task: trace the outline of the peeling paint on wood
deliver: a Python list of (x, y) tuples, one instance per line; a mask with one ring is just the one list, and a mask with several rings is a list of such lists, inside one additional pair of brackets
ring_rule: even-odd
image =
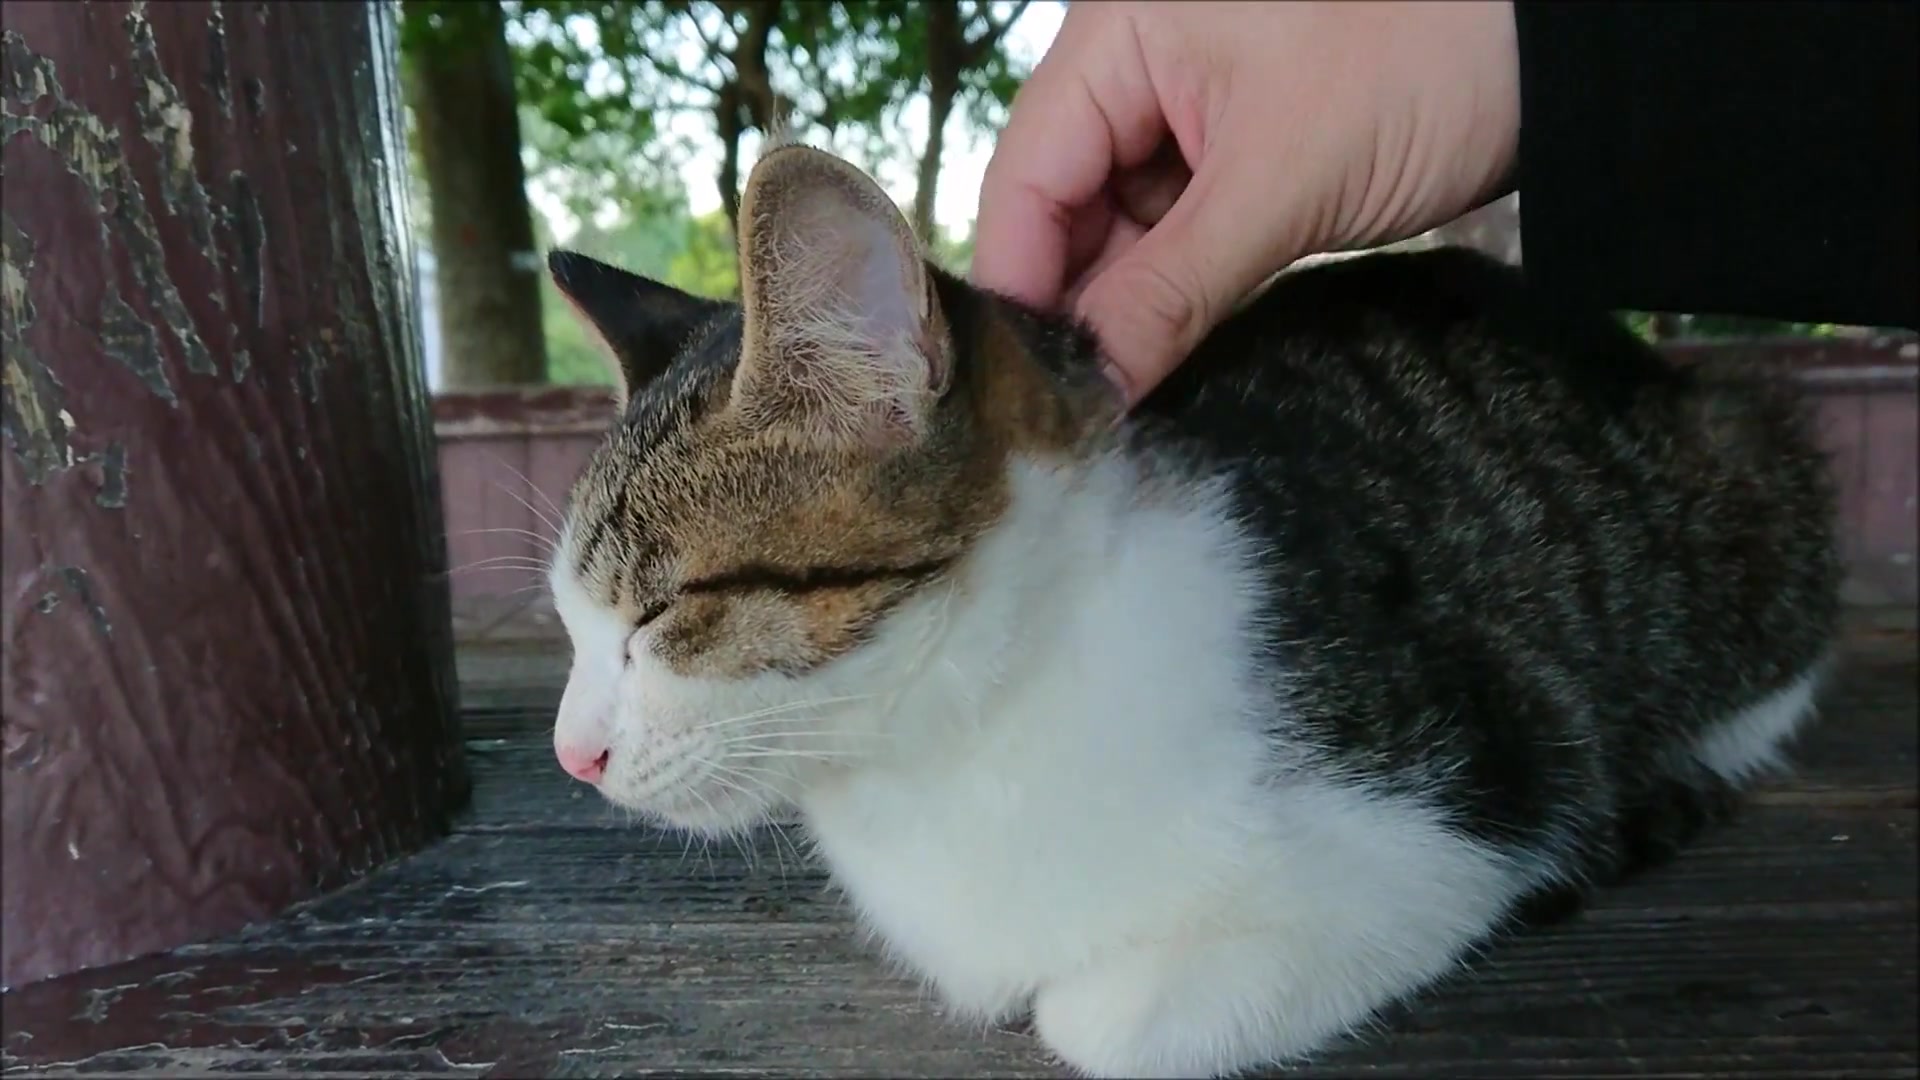
[(99, 506), (106, 509), (124, 509), (127, 504), (127, 463), (125, 447), (117, 441), (110, 441), (102, 451), (87, 456), (81, 463), (97, 466), (100, 478), (94, 501)]
[(60, 568), (59, 575), (68, 590), (87, 613), (103, 637), (112, 638), (113, 627), (102, 604), (97, 600), (87, 571), (78, 567), (68, 566)]
[(324, 346), (329, 343), (308, 341), (299, 346), (300, 367), (295, 376), (295, 389), (312, 401), (318, 401), (324, 373), (328, 359)]
[[(161, 154), (161, 194), (171, 213), (188, 224), (195, 245), (211, 266), (221, 264), (214, 247), (215, 218), (218, 211), (198, 178), (193, 147), (193, 113), (183, 96), (162, 69), (144, 3), (135, 2), (123, 22), (132, 45), (134, 75), (143, 84), (144, 92), (136, 94), (143, 135)], [(188, 350), (188, 368), (199, 374), (217, 374), (210, 357)], [(224, 293), (214, 289), (209, 296), (224, 307)]]
[(36, 253), (33, 242), (9, 216), (0, 210), (0, 243), (5, 255), (0, 267), (0, 352), (4, 352), (4, 401), (0, 403), (0, 428), (24, 469), (30, 483), (37, 485), (71, 464), (72, 452), (68, 439), (72, 423), (63, 406), (64, 397), (60, 383), (25, 340), (36, 313), (27, 289)]
[(103, 352), (127, 368), (157, 397), (171, 405), (178, 405), (178, 396), (165, 370), (164, 358), (157, 331), (118, 296), (110, 292), (102, 302), (98, 335)]
[[(258, 201), (253, 194), (251, 182), (243, 172), (235, 171), (229, 175), (229, 204), (235, 243), (235, 272), (240, 282), (242, 305), (240, 316), (244, 324), (257, 330), (264, 325), (265, 263), (266, 232)], [(237, 369), (233, 375), (236, 382), (244, 381), (244, 370)]]
[(231, 98), (226, 45), (225, 19), (221, 0), (211, 0), (207, 24), (206, 69), (205, 81), (225, 116), (231, 117)]
[[(0, 985), (113, 961), (234, 929), (365, 872), (443, 832), (467, 785), (455, 727), (446, 587), (426, 399), (411, 324), (396, 316), (411, 299), (404, 204), (388, 205), (398, 142), (378, 130), (396, 109), (377, 73), (393, 63), (386, 4), (288, 5), (263, 22), (248, 3), (9, 2), (0, 42), (0, 167), (5, 183), (0, 311), (5, 315), (4, 577), (12, 584), (0, 604), (8, 671), (0, 690), (5, 766)], [(125, 1006), (116, 984), (74, 1010), (113, 1017)]]
[[(188, 370), (211, 374), (217, 370), (185, 304), (166, 271), (164, 250), (139, 183), (133, 178), (119, 144), (119, 135), (65, 95), (51, 61), (33, 51), (16, 31), (5, 31), (4, 113), (0, 113), (0, 141), (23, 131), (55, 153), (91, 194), (99, 211), (100, 266), (112, 265), (111, 252), (116, 235), (126, 253), (135, 280), (183, 352)], [(120, 297), (109, 291), (102, 320), (129, 331), (129, 320), (145, 323)], [(129, 366), (152, 388), (164, 384), (164, 373), (156, 380), (161, 361), (156, 350), (151, 360), (143, 357)], [(121, 333), (116, 339), (123, 344), (147, 335)], [(44, 118), (33, 112), (51, 101)]]

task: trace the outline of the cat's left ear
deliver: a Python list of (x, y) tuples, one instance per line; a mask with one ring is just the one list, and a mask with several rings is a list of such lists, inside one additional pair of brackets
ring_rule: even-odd
[(924, 434), (953, 373), (952, 345), (919, 242), (892, 200), (861, 170), (827, 153), (790, 145), (763, 156), (747, 179), (740, 210), (740, 260), (744, 313), (742, 357), (734, 379), (733, 405), (752, 424), (783, 426), (801, 436), (883, 447), (911, 442)]
[(727, 306), (722, 302), (698, 297), (665, 284), (629, 272), (575, 252), (555, 250), (547, 260), (553, 280), (591, 334), (599, 339), (614, 368), (617, 396), (623, 402), (671, 365), (695, 332)]

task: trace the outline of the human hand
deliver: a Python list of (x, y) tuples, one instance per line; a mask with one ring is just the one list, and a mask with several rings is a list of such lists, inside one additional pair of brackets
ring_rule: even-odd
[(1519, 126), (1518, 53), (1510, 2), (1332, 2), (1284, 3), (1075, 3), (1050, 49), (1017, 96), (982, 183), (972, 275), (976, 283), (1043, 308), (1071, 307), (1092, 326), (1131, 405), (1165, 377), (1210, 330), (1265, 279), (1303, 255), (1373, 246), (1404, 239), (1452, 219), (1498, 192), (1516, 157)]

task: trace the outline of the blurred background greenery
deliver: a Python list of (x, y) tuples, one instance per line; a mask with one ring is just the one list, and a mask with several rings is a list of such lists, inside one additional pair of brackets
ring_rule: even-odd
[[(1065, 10), (1058, 0), (402, 0), (402, 58), (429, 384), (437, 390), (546, 383), (605, 383), (609, 370), (544, 273), (544, 252), (559, 245), (704, 295), (732, 296), (737, 288), (732, 234), (741, 180), (767, 138), (785, 135), (832, 149), (869, 170), (890, 190), (943, 264), (963, 272), (971, 256), (973, 206), (981, 170), (1014, 91), (1049, 44)], [(1846, 334), (1847, 328), (1701, 316), (1622, 313), (1646, 337)], [(1517, 203), (1510, 198), (1409, 243), (1464, 242), (1517, 260), (1520, 248)]]
[(736, 290), (732, 225), (742, 178), (769, 134), (829, 147), (873, 172), (896, 197), (944, 264), (963, 271), (970, 257), (973, 186), (1014, 91), (1050, 40), (1064, 4), (981, 0), (731, 0), (727, 2), (620, 2), (580, 0), (403, 0), (401, 44), (430, 367), (435, 386), (450, 389), (533, 382), (600, 383), (608, 371), (543, 271), (544, 251), (563, 245), (704, 295), (729, 296)]

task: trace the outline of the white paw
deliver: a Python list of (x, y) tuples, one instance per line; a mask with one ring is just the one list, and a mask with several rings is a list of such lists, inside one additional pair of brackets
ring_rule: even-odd
[(938, 980), (931, 988), (944, 1014), (952, 1020), (989, 1027), (1007, 1022), (1026, 1009), (1030, 994), (1025, 989), (1004, 980), (971, 980), (949, 977)]
[(1243, 937), (1135, 952), (1043, 986), (1034, 997), (1034, 1028), (1041, 1041), (1068, 1066), (1085, 1075), (1100, 1077), (1226, 1077), (1251, 1069), (1303, 1058), (1361, 1021), (1385, 998), (1380, 989), (1342, 980), (1340, 969), (1324, 970), (1310, 984), (1299, 981), (1304, 957), (1284, 936)]
[(1147, 959), (1131, 964), (1106, 966), (1044, 987), (1034, 996), (1034, 1031), (1045, 1046), (1073, 1070), (1090, 1077), (1130, 1077), (1207, 1078), (1229, 1074), (1259, 1062), (1258, 1056), (1250, 1061), (1240, 1039), (1234, 1038), (1231, 1010), (1209, 1018), (1168, 999), (1169, 988)]

